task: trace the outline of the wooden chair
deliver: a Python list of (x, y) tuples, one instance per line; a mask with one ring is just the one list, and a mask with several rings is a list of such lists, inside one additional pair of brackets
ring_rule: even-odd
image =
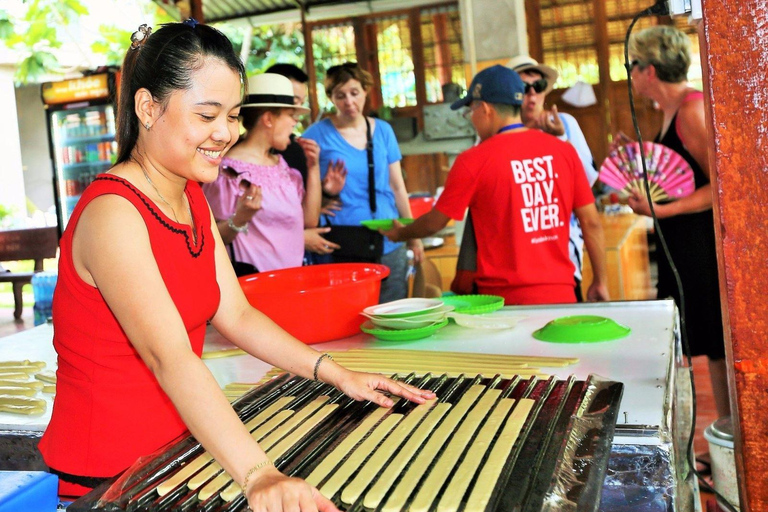
[(43, 270), (43, 260), (47, 258), (55, 258), (58, 245), (58, 235), (56, 227), (47, 227), (45, 228), (36, 228), (0, 231), (0, 262), (26, 260), (34, 260), (34, 272), (13, 272), (0, 270), (0, 282), (11, 282), (14, 296), (14, 318), (18, 320), (21, 316), (23, 307), (22, 294), (23, 284), (31, 283), (32, 275)]
[(412, 296), (426, 298), (437, 298), (442, 296), (442, 278), (438, 268), (429, 258), (425, 258), (422, 262), (417, 265), (414, 278)]

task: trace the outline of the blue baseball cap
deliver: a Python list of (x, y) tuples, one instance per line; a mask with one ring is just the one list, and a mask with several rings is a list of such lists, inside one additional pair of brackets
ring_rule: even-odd
[(495, 65), (479, 72), (473, 79), (465, 97), (456, 101), (451, 105), (451, 109), (455, 110), (468, 105), (473, 101), (483, 101), (489, 103), (516, 105), (522, 105), (525, 94), (525, 85), (517, 72), (502, 65)]

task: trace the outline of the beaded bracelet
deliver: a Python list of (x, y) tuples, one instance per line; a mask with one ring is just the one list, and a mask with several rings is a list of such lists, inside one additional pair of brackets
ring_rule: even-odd
[(314, 366), (313, 376), (313, 380), (317, 381), (318, 379), (318, 374), (319, 366), (322, 361), (324, 358), (328, 358), (329, 360), (333, 360), (333, 358), (330, 354), (326, 353), (322, 353), (318, 358)]
[(258, 470), (264, 467), (269, 466), (274, 464), (271, 460), (267, 459), (257, 464), (248, 471), (245, 476), (242, 486), (242, 492), (245, 496), (248, 482), (249, 478)]
[(228, 218), (227, 221), (227, 225), (229, 228), (237, 233), (247, 233), (249, 224), (247, 223), (242, 226), (238, 226), (234, 224), (234, 214)]

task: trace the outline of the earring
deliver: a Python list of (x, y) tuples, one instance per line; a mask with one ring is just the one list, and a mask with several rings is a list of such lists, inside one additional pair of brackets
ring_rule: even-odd
[(146, 130), (149, 131), (151, 126), (149, 122), (146, 122), (144, 126), (145, 126)]

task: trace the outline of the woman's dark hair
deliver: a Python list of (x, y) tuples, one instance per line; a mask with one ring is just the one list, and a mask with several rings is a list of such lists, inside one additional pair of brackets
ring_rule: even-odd
[(308, 82), (309, 78), (307, 74), (300, 68), (292, 64), (282, 63), (277, 63), (268, 68), (264, 73), (269, 73), (278, 74), (297, 81), (298, 82), (304, 84)]
[(187, 22), (165, 24), (158, 30), (142, 40), (138, 44), (134, 43), (128, 51), (123, 62), (117, 120), (116, 138), (118, 145), (118, 154), (117, 163), (127, 161), (138, 139), (139, 121), (135, 113), (135, 92), (144, 87), (152, 94), (153, 98), (165, 107), (169, 97), (174, 91), (190, 89), (192, 85), (191, 73), (203, 67), (205, 58), (211, 57), (219, 59), (240, 75), (242, 84), (245, 84), (245, 71), (243, 65), (226, 36), (214, 28), (189, 20)]

